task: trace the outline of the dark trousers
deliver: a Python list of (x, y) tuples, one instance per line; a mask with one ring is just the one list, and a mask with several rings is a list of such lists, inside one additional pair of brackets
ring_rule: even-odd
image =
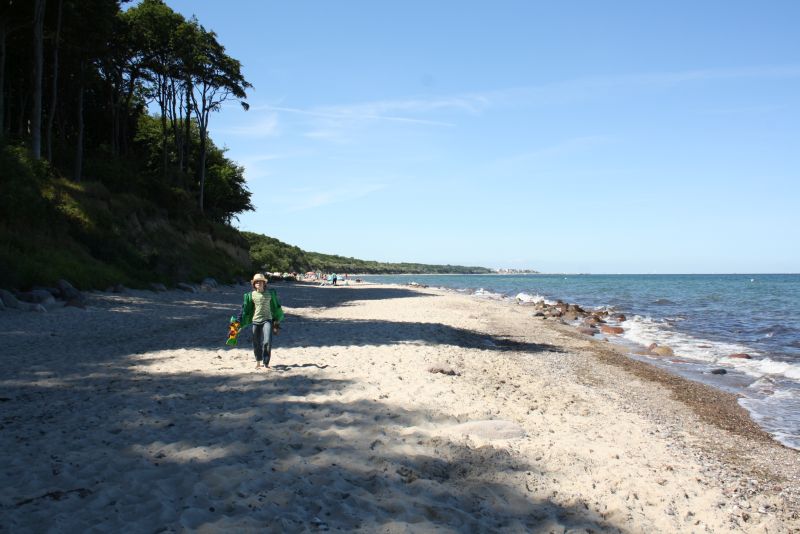
[(264, 323), (253, 323), (252, 328), (252, 337), (254, 353), (257, 362), (263, 361), (266, 367), (269, 363), (271, 355), (272, 335), (272, 329), (273, 321), (269, 320)]

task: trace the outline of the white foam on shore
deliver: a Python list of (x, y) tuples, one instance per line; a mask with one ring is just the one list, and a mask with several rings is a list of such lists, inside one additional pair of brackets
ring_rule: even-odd
[(490, 299), (495, 300), (503, 300), (506, 298), (505, 294), (488, 291), (483, 288), (479, 288), (473, 292), (473, 296), (481, 297)]
[[(677, 332), (666, 322), (654, 320), (649, 317), (634, 316), (624, 323), (625, 332), (623, 338), (647, 347), (652, 343), (669, 346), (677, 356), (719, 366), (731, 368), (754, 378), (760, 378), (768, 375), (781, 377), (800, 382), (800, 364), (774, 360), (767, 357), (760, 358), (760, 352), (742, 344), (719, 342), (696, 338), (686, 334)], [(753, 359), (733, 358), (729, 356), (741, 353), (749, 354)]]
[(765, 395), (763, 388), (756, 396), (752, 397), (746, 397), (739, 399), (739, 404), (747, 410), (755, 422), (782, 444), (788, 447), (800, 450), (800, 389), (768, 391)]
[(745, 352), (752, 355), (757, 355), (757, 352), (741, 344), (714, 342), (702, 339), (695, 338), (687, 334), (676, 332), (667, 322), (655, 320), (651, 318), (634, 315), (622, 324), (625, 330), (624, 337), (628, 340), (642, 345), (646, 347), (653, 343), (669, 346), (678, 355), (703, 362), (714, 363), (727, 355)]
[[(625, 331), (622, 339), (646, 346), (655, 343), (672, 348), (676, 357), (692, 360), (709, 366), (726, 368), (733, 372), (738, 372), (755, 379), (746, 389), (736, 391), (743, 395), (739, 402), (748, 411), (755, 422), (782, 444), (791, 448), (800, 449), (800, 376), (800, 364), (776, 360), (762, 356), (759, 352), (741, 344), (718, 342), (695, 338), (683, 333), (675, 332), (668, 321), (658, 321), (648, 317), (635, 316), (622, 323)], [(750, 354), (751, 359), (729, 357), (738, 353)]]
[(537, 294), (532, 295), (524, 292), (520, 292), (515, 296), (515, 300), (519, 303), (544, 303), (550, 305), (554, 305), (557, 303), (551, 300), (546, 299), (544, 296)]

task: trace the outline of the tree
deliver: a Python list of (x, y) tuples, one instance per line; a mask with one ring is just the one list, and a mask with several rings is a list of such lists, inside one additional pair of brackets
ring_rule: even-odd
[(31, 131), (31, 148), (34, 159), (40, 159), (41, 153), (41, 123), (43, 94), (42, 85), (44, 60), (43, 53), (43, 36), (45, 5), (45, 0), (35, 0), (33, 26), (34, 71), (33, 106), (30, 125)]
[(52, 152), (52, 136), (55, 111), (57, 107), (58, 85), (58, 73), (59, 59), (58, 61), (59, 50), (60, 34), (62, 22), (63, 0), (58, 0), (57, 17), (56, 27), (53, 45), (53, 56), (51, 94), (51, 99), (47, 114), (46, 156), (47, 160), (52, 162), (53, 157)]
[(160, 0), (144, 0), (138, 5), (128, 10), (127, 17), (137, 41), (144, 50), (144, 62), (151, 84), (150, 92), (151, 96), (159, 106), (162, 129), (162, 172), (166, 177), (168, 161), (168, 129), (167, 120), (172, 98), (173, 78), (179, 77), (174, 39), (180, 26), (184, 23), (184, 18)]
[(20, 5), (20, 2), (15, 3), (9, 0), (0, 0), (0, 140), (5, 136), (6, 128), (5, 112), (6, 108), (6, 96), (7, 92), (5, 78), (6, 71), (7, 45), (8, 38), (16, 31), (26, 26), (24, 9), (26, 5)]
[[(69, 26), (69, 32), (65, 32), (65, 40), (68, 44), (70, 68), (75, 77), (70, 85), (77, 86), (77, 94), (71, 95), (74, 99), (75, 115), (73, 175), (75, 181), (80, 181), (83, 173), (84, 152), (86, 138), (89, 133), (105, 140), (98, 126), (107, 124), (107, 117), (109, 110), (104, 108), (99, 98), (102, 82), (101, 59), (113, 42), (113, 33), (119, 8), (116, 1), (108, 0), (82, 0), (71, 4)], [(91, 120), (93, 128), (88, 132), (86, 130), (87, 118)], [(91, 109), (85, 110), (87, 97), (91, 98)]]
[(246, 89), (253, 87), (242, 75), (240, 62), (227, 55), (223, 46), (219, 44), (213, 31), (206, 31), (194, 18), (184, 29), (187, 33), (186, 37), (192, 45), (188, 48), (189, 56), (184, 60), (193, 86), (190, 96), (200, 133), (200, 151), (198, 164), (199, 180), (199, 206), (202, 213), (204, 209), (204, 192), (205, 188), (208, 126), (211, 112), (219, 110), (222, 103), (232, 99), (238, 99), (244, 110), (250, 109), (246, 100)]

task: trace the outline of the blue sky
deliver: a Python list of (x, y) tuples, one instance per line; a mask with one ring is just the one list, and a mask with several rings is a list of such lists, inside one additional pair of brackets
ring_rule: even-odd
[(240, 229), (263, 233), (308, 250), (374, 260), (529, 268), (547, 272), (637, 273), (714, 272), (800, 272), (800, 2), (702, 1), (645, 2), (423, 1), (261, 1), (209, 2), (166, 0), (171, 7), (216, 32), (230, 55), (242, 61), (246, 78), (253, 84), (247, 113), (233, 103), (211, 118), (211, 135), (245, 171), (257, 211), (240, 216)]

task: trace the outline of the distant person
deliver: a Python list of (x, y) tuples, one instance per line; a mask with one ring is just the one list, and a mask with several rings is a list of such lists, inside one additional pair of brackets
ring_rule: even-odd
[(337, 280), (338, 278), (336, 273), (333, 273), (332, 276), (332, 283), (334, 286), (337, 285)]
[(276, 291), (272, 289), (266, 290), (267, 281), (263, 274), (257, 272), (251, 281), (253, 290), (244, 294), (242, 308), (238, 320), (240, 324), (246, 326), (252, 324), (252, 337), (254, 353), (256, 361), (256, 369), (260, 368), (263, 362), (265, 368), (269, 366), (271, 356), (272, 340), (273, 335), (278, 333), (280, 322), (285, 317), (279, 300)]

